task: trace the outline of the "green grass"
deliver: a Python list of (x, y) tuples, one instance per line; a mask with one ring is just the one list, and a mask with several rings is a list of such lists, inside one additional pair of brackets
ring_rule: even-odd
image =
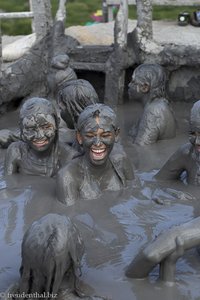
[[(91, 16), (96, 10), (101, 9), (102, 1), (100, 0), (67, 0), (67, 15), (66, 26), (68, 27), (74, 25), (83, 25), (87, 23), (92, 21)], [(11, 20), (1, 20), (1, 28), (2, 34), (15, 35), (20, 35), (27, 34), (31, 33), (31, 19), (13, 19)], [(153, 20), (159, 20), (163, 19), (168, 20), (176, 20), (179, 13), (183, 11), (193, 12), (196, 9), (193, 7), (183, 7), (155, 6), (153, 9)], [(29, 11), (29, 0), (0, 0), (0, 10), (8, 12), (21, 11)], [(136, 10), (135, 6), (129, 6), (129, 18), (136, 19)], [(51, 0), (52, 10), (52, 14), (54, 17), (57, 10), (58, 0)]]
[[(185, 7), (187, 6), (182, 7), (178, 6), (154, 6), (153, 9), (153, 19), (156, 20), (177, 20), (178, 14), (181, 12), (186, 11), (190, 13), (192, 13), (195, 9), (194, 7), (190, 6)], [(136, 8), (135, 6), (129, 6), (129, 18), (132, 19), (137, 19)]]
[[(7, 20), (0, 20), (0, 22), (2, 34), (15, 35), (27, 34), (32, 32), (31, 29), (31, 20), (29, 19), (11, 19)], [(29, 1), (27, 0), (0, 0), (0, 10), (6, 12), (12, 12), (29, 11)]]
[(178, 7), (167, 6), (163, 7), (155, 6), (153, 9), (153, 19), (156, 20), (177, 20), (178, 14), (181, 12), (186, 11), (190, 13), (191, 13), (196, 9), (192, 6)]

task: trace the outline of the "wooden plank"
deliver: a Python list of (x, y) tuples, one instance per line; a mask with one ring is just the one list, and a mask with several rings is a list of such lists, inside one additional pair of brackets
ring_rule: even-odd
[(83, 62), (73, 61), (71, 63), (70, 61), (70, 66), (75, 70), (85, 70), (90, 71), (103, 72), (104, 74), (105, 70), (105, 64), (103, 63), (91, 63), (85, 62), (87, 63)]
[(33, 16), (33, 12), (11, 12), (9, 13), (0, 13), (0, 19), (5, 19), (20, 18), (33, 18), (34, 14)]
[[(200, 5), (200, 0), (152, 0), (152, 4), (155, 5), (163, 5), (180, 6), (187, 6)], [(106, 0), (107, 5), (110, 6), (118, 5), (120, 4), (120, 0)], [(136, 5), (136, 0), (128, 0), (128, 4), (131, 5)]]
[(113, 50), (113, 47), (111, 46), (88, 46), (84, 45), (86, 46), (79, 46), (67, 53), (68, 54), (70, 58), (70, 62), (89, 63), (91, 63), (95, 65), (96, 63), (105, 64)]

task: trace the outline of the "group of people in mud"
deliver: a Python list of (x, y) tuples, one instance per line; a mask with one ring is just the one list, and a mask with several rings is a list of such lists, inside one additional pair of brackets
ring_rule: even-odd
[[(111, 107), (99, 102), (98, 95), (90, 83), (86, 80), (74, 78), (70, 73), (70, 80), (64, 80), (58, 85), (55, 93), (57, 105), (55, 106), (52, 101), (38, 97), (31, 98), (25, 101), (20, 109), (19, 128), (16, 132), (6, 131), (0, 131), (0, 143), (2, 147), (7, 147), (4, 170), (6, 176), (17, 173), (42, 176), (55, 177), (58, 200), (68, 206), (75, 205), (77, 201), (84, 199), (95, 199), (106, 190), (116, 191), (121, 189), (134, 180), (134, 174), (133, 169), (124, 150), (119, 137), (120, 131), (115, 111)], [(143, 113), (139, 121), (131, 130), (134, 143), (141, 146), (155, 143), (159, 140), (174, 138), (176, 134), (176, 120), (170, 104), (166, 97), (166, 74), (164, 68), (156, 64), (142, 64), (135, 69), (129, 87), (130, 94), (141, 100), (144, 106)], [(67, 222), (72, 229), (78, 247), (83, 248), (81, 238), (69, 220), (62, 220), (51, 214), (50, 216), (38, 221), (26, 234), (22, 246), (22, 259), (20, 292), (24, 291), (28, 293), (32, 291), (44, 291), (57, 292), (63, 275), (69, 268), (59, 273), (60, 277), (52, 273), (56, 267), (48, 266), (51, 271), (40, 280), (36, 278), (40, 272), (35, 271), (37, 265), (33, 258), (27, 260), (27, 252), (33, 257), (37, 242), (41, 245), (39, 234), (41, 229), (46, 235), (42, 235), (44, 239), (42, 249), (46, 247), (46, 242), (52, 232), (60, 231), (62, 227), (66, 233), (66, 228), (63, 224)], [(156, 174), (156, 179), (173, 180), (182, 179), (185, 175), (187, 183), (200, 185), (200, 100), (191, 107), (189, 142), (179, 148)], [(171, 246), (171, 250), (161, 255), (158, 251), (153, 255), (151, 250), (142, 253), (143, 268), (148, 271), (156, 264), (160, 263), (165, 257), (165, 266), (163, 263), (164, 274), (163, 278), (172, 278), (172, 270), (177, 260), (184, 251), (184, 241), (177, 239), (176, 229), (175, 234), (167, 240)], [(132, 262), (127, 272), (128, 276), (137, 277), (136, 267), (138, 260), (136, 264)], [(62, 245), (61, 249), (69, 248), (66, 235), (59, 241)], [(57, 237), (55, 233), (52, 239), (52, 251), (59, 252), (55, 242)], [(64, 258), (67, 260), (74, 255), (73, 250)], [(63, 262), (59, 260), (60, 269)], [(196, 245), (200, 242), (197, 238)], [(40, 249), (40, 254), (44, 251)], [(47, 255), (56, 255), (51, 253)], [(170, 263), (173, 267), (169, 267)], [(37, 276), (33, 276), (34, 272)]]

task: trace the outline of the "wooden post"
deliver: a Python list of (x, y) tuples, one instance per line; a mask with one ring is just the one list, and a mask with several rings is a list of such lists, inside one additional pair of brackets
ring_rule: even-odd
[(105, 92), (105, 97), (104, 102), (110, 106), (114, 107), (118, 104), (123, 102), (124, 87), (125, 75), (125, 65), (127, 45), (127, 40), (128, 18), (128, 0), (120, 0), (120, 7), (115, 21), (114, 32), (114, 47), (113, 52), (110, 57), (106, 65), (106, 69)]
[[(31, 23), (32, 32), (35, 32), (35, 29), (33, 17)], [(31, 11), (33, 14), (32, 0), (29, 0), (30, 13)]]
[(0, 22), (0, 79), (2, 75), (2, 41), (1, 26), (1, 19)]
[(107, 1), (106, 0), (102, 0), (102, 8), (103, 22), (108, 22), (108, 8)]
[(36, 39), (38, 40), (44, 37), (50, 30), (53, 24), (51, 10), (51, 5), (50, 0), (30, 0), (30, 6), (32, 10), (34, 17), (33, 22), (33, 26), (35, 30), (36, 35)]
[(61, 0), (59, 1), (59, 5), (56, 15), (56, 21), (62, 21), (65, 25), (66, 15), (66, 11), (65, 7), (66, 3), (66, 0)]
[(152, 1), (150, 0), (136, 0), (137, 10), (137, 30), (139, 30), (141, 36), (146, 38), (147, 39), (152, 39), (153, 35), (152, 24)]

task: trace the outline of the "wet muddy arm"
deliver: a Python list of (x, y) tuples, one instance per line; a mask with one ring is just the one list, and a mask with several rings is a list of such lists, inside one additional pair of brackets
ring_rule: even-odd
[(0, 147), (3, 148), (7, 148), (11, 143), (15, 141), (20, 140), (20, 133), (19, 129), (11, 131), (11, 130), (6, 129), (2, 129), (1, 131), (0, 129)]
[(61, 169), (58, 174), (56, 180), (56, 191), (58, 200), (68, 206), (73, 205), (79, 197), (79, 192), (77, 184), (78, 178), (78, 172), (76, 175), (71, 172), (68, 171), (66, 167), (62, 169)]
[(165, 232), (160, 234), (153, 242), (149, 244), (136, 256), (128, 267), (126, 273), (127, 277), (138, 278), (143, 278), (147, 276), (149, 272), (153, 269), (156, 264), (161, 263), (160, 274), (161, 280), (168, 281), (173, 281), (174, 278), (175, 266), (177, 259), (183, 255), (186, 250), (198, 246), (200, 243), (200, 217), (193, 220), (178, 226), (174, 226), (170, 229)]
[(123, 164), (124, 172), (126, 180), (133, 180), (135, 179), (134, 172), (134, 167), (131, 162), (126, 156), (123, 161)]
[(10, 175), (16, 173), (18, 173), (19, 163), (19, 162), (21, 158), (21, 154), (19, 149), (18, 144), (17, 142), (13, 143), (8, 147), (8, 148), (6, 152), (5, 158), (4, 169), (4, 174), (6, 175)]
[[(126, 152), (124, 150), (123, 146), (118, 142), (116, 143), (115, 143), (113, 148), (110, 154), (110, 157), (111, 161), (114, 165), (116, 171), (120, 177), (124, 177), (125, 180), (133, 180), (134, 178), (134, 166), (131, 162), (127, 156)], [(121, 172), (124, 174), (121, 176), (120, 175)]]
[(156, 179), (161, 180), (176, 180), (180, 179), (180, 176), (185, 169), (185, 161), (187, 158), (182, 151), (182, 149), (181, 148), (177, 150), (169, 159), (158, 172), (155, 176)]

